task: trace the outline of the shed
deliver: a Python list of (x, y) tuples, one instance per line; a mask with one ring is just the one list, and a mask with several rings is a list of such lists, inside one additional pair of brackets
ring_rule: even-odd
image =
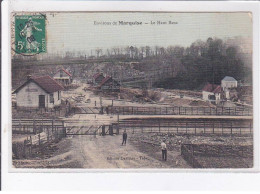
[(92, 81), (94, 85), (99, 85), (105, 77), (104, 77), (103, 73), (97, 73), (93, 75), (93, 81)]
[(26, 82), (24, 83), (12, 92), (16, 94), (16, 99), (17, 107), (36, 108), (54, 108), (55, 106), (59, 106), (61, 103), (61, 92), (64, 88), (59, 83), (49, 76), (41, 76), (39, 77), (28, 77)]
[(110, 92), (119, 92), (120, 90), (120, 84), (116, 81), (114, 79), (113, 80), (111, 76), (108, 76), (104, 78), (98, 87), (100, 89), (103, 91)]
[(60, 69), (54, 74), (53, 78), (62, 85), (65, 86), (70, 85), (72, 82), (72, 75), (66, 70), (62, 68)]
[(222, 92), (223, 92), (221, 86), (219, 85), (207, 83), (204, 87), (202, 91), (202, 94), (203, 100), (209, 101), (213, 101), (218, 102), (221, 100)]

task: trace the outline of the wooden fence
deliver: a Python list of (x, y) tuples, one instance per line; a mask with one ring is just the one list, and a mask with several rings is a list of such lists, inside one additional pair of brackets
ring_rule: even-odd
[(52, 130), (52, 131), (56, 130), (60, 128), (64, 128), (64, 121), (59, 120), (43, 119), (13, 119), (12, 122), (12, 132), (15, 134), (35, 134), (40, 133), (47, 130)]
[(127, 106), (108, 106), (106, 109), (107, 114), (111, 114), (130, 115), (222, 115), (243, 116), (252, 116), (253, 112), (251, 108), (237, 107), (233, 108), (227, 107), (219, 107), (215, 108), (207, 107), (158, 107), (147, 107)]
[(166, 120), (160, 119), (162, 120), (131, 119), (133, 120), (124, 120), (119, 122), (119, 129), (127, 129), (135, 133), (163, 133), (196, 134), (222, 134), (220, 135), (229, 134), (238, 134), (242, 135), (249, 134), (251, 135), (253, 132), (252, 124), (252, 120), (248, 120), (244, 121), (240, 120), (201, 120), (197, 119), (197, 120), (188, 119), (184, 120), (176, 119), (169, 120), (165, 119)]
[(64, 137), (66, 136), (66, 127), (65, 129), (63, 121), (46, 120), (13, 120), (13, 133), (23, 134), (27, 134), (28, 135), (24, 141), (23, 143), (13, 143), (12, 147), (13, 153), (15, 158), (19, 159), (24, 158), (28, 158), (32, 156), (33, 150), (38, 150), (40, 149), (49, 143), (59, 140)]

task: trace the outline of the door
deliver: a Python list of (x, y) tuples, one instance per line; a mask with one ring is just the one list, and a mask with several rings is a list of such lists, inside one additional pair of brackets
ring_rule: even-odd
[(39, 108), (45, 108), (45, 95), (39, 95)]

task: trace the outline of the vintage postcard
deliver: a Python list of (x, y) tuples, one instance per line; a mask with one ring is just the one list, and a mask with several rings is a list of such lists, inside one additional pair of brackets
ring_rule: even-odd
[(254, 144), (253, 105), (253, 25), (251, 12), (68, 12), (11, 12), (11, 56), (12, 146), (12, 167), (16, 169), (141, 169), (191, 169), (195, 168), (218, 169), (250, 169), (254, 167)]

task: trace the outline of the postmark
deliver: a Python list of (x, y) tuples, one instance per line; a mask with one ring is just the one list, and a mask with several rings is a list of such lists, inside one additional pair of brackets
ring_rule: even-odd
[(46, 42), (45, 23), (45, 19), (44, 15), (19, 15), (15, 16), (15, 52), (19, 54), (31, 55), (32, 54), (45, 53), (46, 51)]

